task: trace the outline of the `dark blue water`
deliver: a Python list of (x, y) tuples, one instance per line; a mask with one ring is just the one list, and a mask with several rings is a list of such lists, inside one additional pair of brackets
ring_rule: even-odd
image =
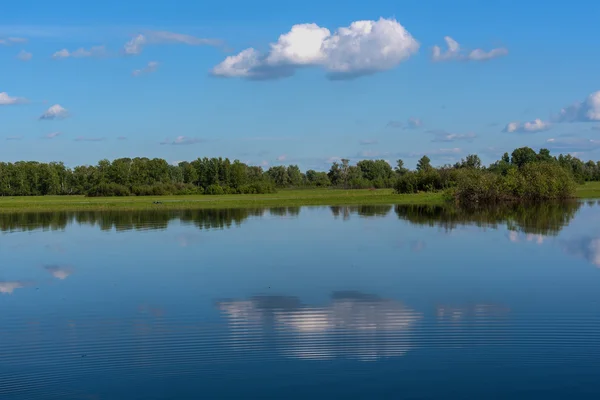
[(485, 210), (459, 210), (434, 207), (336, 207), (137, 213), (77, 213), (0, 215), (0, 363), (0, 399), (183, 399), (256, 398), (289, 399), (322, 398), (375, 399), (535, 399), (600, 399), (600, 204), (591, 203)]

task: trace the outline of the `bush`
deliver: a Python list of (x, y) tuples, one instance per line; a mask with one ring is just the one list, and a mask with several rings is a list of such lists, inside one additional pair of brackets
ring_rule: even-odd
[(210, 185), (205, 189), (204, 194), (209, 195), (221, 195), (225, 194), (225, 192), (223, 188), (219, 185), (217, 184), (213, 184), (211, 185)]
[(236, 191), (240, 194), (262, 194), (275, 193), (276, 191), (275, 186), (270, 182), (257, 182), (250, 184), (242, 186)]
[(397, 193), (413, 193), (438, 191), (450, 188), (456, 185), (456, 177), (460, 170), (447, 168), (435, 169), (432, 168), (415, 172), (408, 172), (398, 178), (394, 184), (394, 188)]
[(114, 183), (103, 183), (98, 185), (91, 188), (86, 194), (87, 197), (102, 197), (123, 196), (127, 196), (131, 195), (130, 190), (126, 186)]
[(532, 201), (573, 198), (575, 194), (576, 183), (571, 173), (555, 163), (547, 162), (537, 162), (524, 165), (520, 168), (507, 170), (506, 176), (482, 170), (459, 170), (456, 188), (446, 193), (446, 197), (452, 197), (458, 202), (464, 204), (489, 203), (518, 200)]

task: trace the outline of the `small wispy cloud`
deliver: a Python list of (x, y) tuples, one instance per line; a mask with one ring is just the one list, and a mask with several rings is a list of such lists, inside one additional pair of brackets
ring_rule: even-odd
[(143, 68), (134, 70), (132, 73), (133, 76), (139, 76), (145, 74), (149, 74), (154, 72), (158, 69), (159, 63), (155, 61), (151, 61)]
[(56, 52), (51, 57), (55, 59), (76, 58), (101, 57), (108, 55), (105, 46), (101, 45), (102, 46), (94, 46), (89, 49), (82, 48), (72, 51), (65, 49), (60, 50)]
[(11, 294), (17, 289), (25, 287), (25, 283), (21, 281), (0, 281), (0, 293), (3, 294)]
[(466, 141), (471, 141), (478, 136), (474, 133), (457, 134), (451, 133), (441, 130), (431, 130), (426, 132), (434, 135), (434, 138), (430, 141), (435, 142), (445, 142)]
[(162, 145), (190, 145), (203, 142), (203, 140), (199, 138), (192, 138), (184, 136), (179, 136), (172, 140), (172, 141), (168, 139), (162, 142), (159, 143)]
[(49, 139), (53, 139), (61, 135), (63, 133), (59, 132), (53, 132), (44, 136), (44, 138)]
[(584, 138), (570, 137), (565, 137), (561, 138), (551, 138), (546, 141), (545, 147), (551, 150), (559, 152), (582, 152), (591, 151), (595, 150), (600, 149), (600, 140), (596, 140)]
[(387, 128), (401, 128), (405, 125), (404, 124), (402, 121), (392, 120), (393, 121), (389, 121), (386, 125)]
[(67, 109), (58, 104), (56, 104), (52, 106), (39, 117), (39, 120), (45, 120), (64, 119), (68, 117), (69, 113)]
[(10, 141), (17, 141), (22, 140), (22, 136), (9, 136), (5, 138), (5, 140)]
[(414, 117), (410, 117), (407, 122), (406, 129), (415, 129), (420, 128), (423, 124), (422, 120), (418, 118)]
[(277, 161), (282, 162), (286, 160), (287, 159), (287, 155), (281, 155), (277, 157)]
[(378, 143), (378, 141), (374, 139), (362, 139), (364, 140), (360, 140), (359, 143), (361, 145), (373, 145)]
[(44, 269), (49, 272), (52, 276), (58, 279), (63, 280), (65, 279), (73, 273), (72, 269), (68, 267), (55, 265), (46, 265), (48, 266), (44, 266)]
[(442, 51), (441, 47), (436, 45), (432, 49), (432, 61), (437, 62), (456, 60), (467, 61), (485, 61), (508, 55), (508, 50), (505, 48), (497, 48), (487, 51), (480, 49), (475, 49), (465, 54), (461, 50), (460, 44), (455, 40), (447, 35), (444, 39), (447, 47), (446, 51)]
[(502, 131), (508, 133), (531, 133), (536, 132), (545, 131), (551, 128), (551, 124), (549, 122), (543, 121), (540, 119), (536, 119), (529, 122), (521, 123), (517, 121), (508, 123)]
[(24, 43), (28, 41), (26, 38), (14, 37), (9, 37), (7, 38), (0, 38), (0, 45), (10, 46), (11, 45), (16, 44), (20, 44)]
[(81, 142), (100, 142), (105, 140), (105, 138), (101, 137), (91, 137), (79, 136), (74, 139), (74, 141)]
[(199, 46), (203, 45), (214, 46), (221, 46), (223, 41), (216, 39), (199, 38), (194, 36), (164, 31), (146, 31), (135, 36), (124, 45), (123, 52), (128, 55), (139, 55), (147, 45), (158, 44), (184, 44), (192, 46)]
[(21, 97), (17, 97), (9, 96), (7, 92), (0, 92), (0, 106), (5, 105), (10, 105), (26, 103), (27, 99)]
[(118, 138), (117, 136), (117, 140), (123, 141), (121, 140), (127, 140), (127, 137), (123, 136), (119, 136)]
[(29, 61), (31, 60), (33, 56), (31, 52), (28, 52), (24, 50), (22, 50), (17, 54), (16, 58), (22, 61)]

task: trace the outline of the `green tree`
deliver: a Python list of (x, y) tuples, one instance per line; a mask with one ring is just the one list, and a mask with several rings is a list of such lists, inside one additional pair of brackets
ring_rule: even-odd
[(425, 155), (420, 159), (418, 160), (417, 165), (416, 167), (417, 171), (426, 171), (431, 169), (432, 167), (430, 161), (431, 161), (430, 158)]
[(528, 147), (522, 147), (516, 149), (512, 152), (511, 159), (511, 163), (515, 165), (520, 168), (524, 166), (525, 164), (537, 161), (537, 155), (534, 150)]

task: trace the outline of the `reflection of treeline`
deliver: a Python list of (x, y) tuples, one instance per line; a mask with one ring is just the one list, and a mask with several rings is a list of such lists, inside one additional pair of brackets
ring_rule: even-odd
[(335, 219), (336, 218), (342, 217), (343, 219), (347, 219), (353, 214), (363, 217), (382, 217), (388, 215), (392, 209), (392, 205), (364, 205), (360, 206), (331, 206), (330, 208)]
[(395, 205), (395, 212), (399, 218), (414, 224), (442, 227), (446, 230), (451, 230), (460, 226), (471, 225), (496, 228), (501, 225), (505, 225), (509, 229), (531, 234), (555, 235), (571, 221), (583, 203), (579, 202), (550, 202), (534, 204), (508, 204), (492, 206), (466, 207), (425, 205)]
[(280, 207), (275, 208), (202, 209), (194, 210), (151, 210), (129, 211), (84, 211), (72, 212), (68, 211), (56, 212), (24, 213), (0, 213), (0, 231), (5, 232), (13, 231), (48, 230), (63, 230), (70, 224), (76, 224), (97, 226), (102, 230), (114, 230), (118, 231), (166, 229), (171, 221), (178, 220), (185, 224), (191, 224), (201, 229), (221, 229), (239, 225), (250, 217), (262, 217), (266, 212), (278, 216), (298, 216), (301, 207)]

